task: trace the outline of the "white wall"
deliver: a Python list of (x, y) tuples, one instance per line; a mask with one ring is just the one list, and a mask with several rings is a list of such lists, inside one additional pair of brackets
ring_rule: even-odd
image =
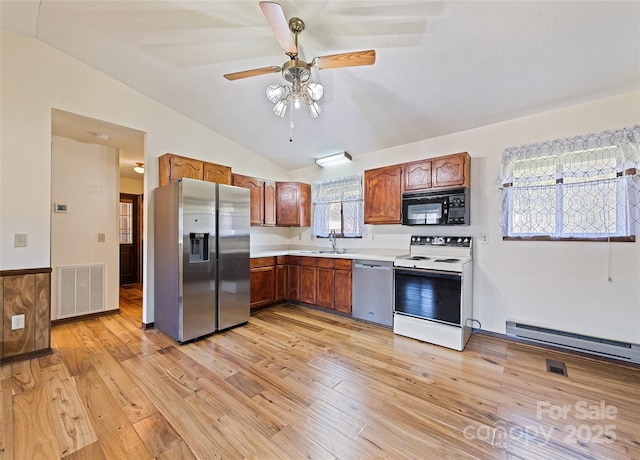
[[(33, 39), (2, 30), (0, 40), (0, 65), (2, 69), (0, 111), (0, 252), (0, 270), (49, 267), (51, 254), (50, 236), (51, 176), (51, 109), (55, 108), (139, 130), (146, 133), (145, 171), (144, 256), (144, 322), (153, 322), (153, 215), (148, 210), (153, 208), (152, 190), (158, 186), (158, 157), (169, 152), (231, 166), (235, 172), (278, 180), (289, 180), (290, 176), (286, 170), (238, 145), (197, 123), (66, 55)], [(28, 248), (13, 248), (14, 233), (27, 233)]]
[(143, 179), (133, 179), (124, 177), (120, 177), (120, 186), (119, 193), (123, 193), (136, 195), (140, 195), (144, 194), (144, 183)]
[[(68, 205), (67, 213), (51, 213), (51, 265), (52, 269), (51, 306), (52, 319), (58, 318), (59, 303), (58, 305), (57, 272), (58, 267), (97, 264), (105, 264), (106, 268), (105, 310), (118, 309), (119, 291), (118, 197), (117, 185), (118, 181), (118, 162), (116, 149), (94, 144), (88, 144), (65, 138), (54, 136), (52, 140), (52, 186), (51, 197), (52, 203), (60, 203)], [(105, 233), (105, 242), (98, 242), (98, 233)]]
[[(481, 321), (483, 329), (505, 334), (505, 321), (512, 320), (600, 337), (640, 343), (640, 243), (562, 242), (536, 242), (502, 241), (499, 228), (500, 194), (497, 184), (501, 154), (506, 147), (634, 125), (640, 122), (640, 91), (614, 97), (401, 146), (356, 157), (351, 165), (337, 169), (306, 168), (291, 172), (298, 180), (311, 182), (323, 178), (362, 173), (365, 169), (464, 151), (471, 154), (471, 226), (464, 228), (433, 227), (367, 226), (365, 238), (358, 242), (343, 241), (342, 246), (368, 247), (380, 245), (408, 250), (408, 234), (468, 235), (474, 237), (474, 316)], [(479, 244), (482, 233), (489, 235), (489, 244)], [(608, 281), (608, 265), (611, 264), (612, 282)], [(303, 240), (311, 239), (309, 231), (304, 233)]]

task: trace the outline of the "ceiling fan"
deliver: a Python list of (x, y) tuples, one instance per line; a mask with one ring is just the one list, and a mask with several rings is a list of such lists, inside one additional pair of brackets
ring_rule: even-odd
[(312, 67), (318, 70), (356, 66), (371, 65), (375, 63), (376, 54), (375, 50), (368, 50), (328, 55), (316, 57), (309, 63), (298, 58), (298, 35), (304, 30), (305, 25), (302, 19), (294, 17), (287, 21), (280, 4), (266, 1), (259, 4), (281, 48), (291, 58), (281, 66), (271, 66), (231, 73), (223, 75), (226, 79), (231, 81), (245, 78), (280, 72), (286, 81), (290, 83), (284, 85), (274, 84), (267, 87), (266, 93), (269, 100), (275, 104), (273, 110), (277, 116), (284, 117), (288, 105), (292, 100), (297, 109), (301, 101), (305, 102), (309, 108), (312, 118), (318, 117), (323, 111), (317, 103), (324, 93), (322, 85), (310, 81)]

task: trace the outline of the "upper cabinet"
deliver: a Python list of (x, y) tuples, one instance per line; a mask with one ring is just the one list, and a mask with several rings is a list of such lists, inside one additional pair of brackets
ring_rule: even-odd
[(401, 198), (402, 176), (402, 165), (395, 165), (364, 171), (364, 220), (365, 224), (396, 224), (401, 223)]
[(250, 190), (250, 224), (256, 226), (261, 226), (264, 222), (264, 181), (260, 179), (236, 174), (232, 174), (232, 184), (235, 186), (246, 188)]
[(420, 161), (402, 164), (403, 186), (403, 191), (414, 191), (427, 189), (432, 187), (432, 160), (420, 160)]
[(433, 187), (470, 187), (470, 157), (468, 153), (463, 152), (433, 159), (432, 160), (432, 181)]
[(276, 182), (276, 225), (281, 226), (309, 227), (311, 224), (310, 220), (311, 206), (311, 185), (309, 184), (294, 182)]
[(231, 180), (232, 173), (231, 172), (231, 167), (227, 166), (221, 165), (205, 162), (203, 162), (203, 180), (210, 182), (213, 182), (221, 184), (231, 185), (232, 181)]
[(175, 154), (167, 153), (159, 158), (159, 182), (161, 186), (174, 182), (181, 178), (190, 178), (231, 185), (231, 168), (227, 166), (219, 165), (203, 161), (180, 156)]
[(401, 224), (401, 207), (402, 193), (430, 189), (470, 186), (470, 155), (466, 152), (389, 166), (364, 171), (364, 224)]
[(236, 174), (232, 174), (232, 185), (250, 189), (250, 221), (252, 226), (275, 226), (276, 222), (276, 206), (275, 193), (276, 183), (272, 181), (268, 181), (253, 177)]

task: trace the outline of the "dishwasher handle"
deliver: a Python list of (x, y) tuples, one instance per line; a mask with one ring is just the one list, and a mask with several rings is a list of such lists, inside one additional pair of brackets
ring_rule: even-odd
[(357, 262), (355, 263), (354, 264), (354, 268), (372, 269), (385, 270), (391, 270), (393, 266), (387, 265), (370, 264)]

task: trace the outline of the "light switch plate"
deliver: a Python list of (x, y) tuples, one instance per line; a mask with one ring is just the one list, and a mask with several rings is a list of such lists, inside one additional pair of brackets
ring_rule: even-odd
[(26, 247), (27, 245), (27, 234), (14, 234), (14, 247)]
[(16, 315), (12, 316), (12, 330), (23, 329), (25, 326), (25, 316), (26, 315), (22, 314), (20, 315)]
[(98, 233), (98, 242), (105, 242), (105, 233)]

